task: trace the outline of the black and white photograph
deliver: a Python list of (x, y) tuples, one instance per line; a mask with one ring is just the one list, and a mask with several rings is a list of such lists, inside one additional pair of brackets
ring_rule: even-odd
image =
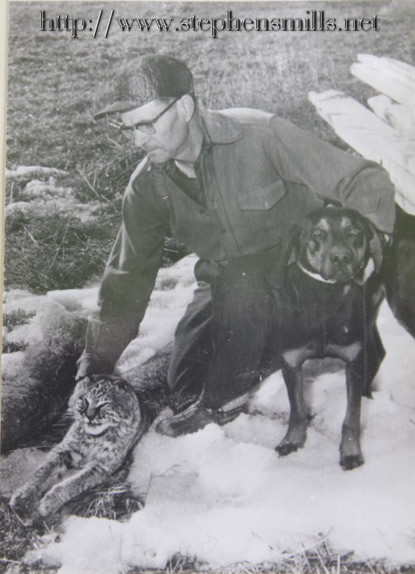
[(415, 573), (415, 4), (411, 0), (191, 2), (167, 1), (13, 1), (7, 2), (4, 100), (3, 271), (0, 493), (0, 572), (7, 574), (183, 574), (396, 574)]

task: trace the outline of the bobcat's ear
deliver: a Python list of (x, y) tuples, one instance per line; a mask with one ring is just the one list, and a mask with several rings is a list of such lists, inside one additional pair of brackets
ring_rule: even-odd
[(118, 377), (114, 380), (114, 384), (115, 384), (122, 390), (127, 391), (131, 391), (132, 389), (131, 385), (124, 379)]
[(87, 391), (88, 386), (91, 382), (89, 377), (87, 376), (81, 379), (77, 382), (73, 392), (69, 400), (69, 408), (73, 408), (76, 401), (79, 397), (82, 394)]

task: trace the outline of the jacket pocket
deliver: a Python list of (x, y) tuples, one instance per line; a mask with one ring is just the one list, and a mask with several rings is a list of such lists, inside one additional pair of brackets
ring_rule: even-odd
[(248, 191), (244, 191), (238, 194), (238, 201), (241, 210), (268, 210), (275, 206), (281, 199), (285, 195), (286, 191), (283, 181), (278, 179), (265, 186), (255, 188)]

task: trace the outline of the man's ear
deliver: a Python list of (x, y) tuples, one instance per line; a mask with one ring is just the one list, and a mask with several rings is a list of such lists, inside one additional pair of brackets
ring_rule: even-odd
[(195, 109), (195, 102), (191, 95), (189, 94), (185, 94), (178, 102), (183, 114), (187, 121), (191, 121), (190, 120), (193, 116)]

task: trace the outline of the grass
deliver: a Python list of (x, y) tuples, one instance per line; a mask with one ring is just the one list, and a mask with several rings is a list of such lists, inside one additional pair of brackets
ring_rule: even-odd
[[(69, 174), (59, 184), (72, 188), (79, 202), (99, 201), (103, 209), (93, 221), (83, 222), (69, 214), (28, 215), (17, 211), (7, 221), (5, 275), (6, 287), (28, 288), (35, 292), (83, 286), (101, 274), (119, 224), (122, 192), (139, 158), (129, 142), (109, 132), (102, 123), (91, 121), (99, 94), (112, 72), (127, 58), (154, 52), (168, 53), (185, 59), (195, 73), (196, 91), (202, 104), (214, 108), (249, 106), (274, 112), (342, 148), (347, 147), (319, 117), (307, 99), (309, 90), (341, 89), (363, 103), (374, 92), (351, 76), (350, 67), (360, 52), (388, 56), (411, 63), (415, 61), (415, 48), (411, 41), (415, 7), (411, 0), (313, 3), (313, 9), (324, 9), (328, 16), (380, 16), (381, 31), (364, 33), (221, 33), (216, 40), (203, 33), (123, 34), (114, 27), (107, 39), (84, 35), (72, 41), (67, 33), (40, 32), (40, 9), (53, 16), (60, 13), (95, 19), (100, 6), (95, 3), (14, 3), (10, 4), (7, 139), (7, 167), (12, 169), (22, 165), (37, 165), (65, 170)], [(339, 573), (392, 574), (415, 572), (414, 567), (390, 568), (384, 563), (356, 562), (352, 554), (338, 555), (322, 541), (316, 547), (285, 557), (280, 563), (259, 565), (240, 563), (221, 570), (217, 574), (270, 573), (335, 574)], [(304, 17), (309, 3), (178, 3), (116, 3), (116, 15), (125, 17), (222, 16), (229, 8), (237, 17)], [(2, 498), (0, 504), (2, 551), (0, 571), (10, 574), (33, 572), (22, 560), (26, 551), (39, 546), (48, 528), (44, 525), (33, 528), (24, 527)], [(81, 500), (81, 509), (94, 515), (119, 518), (118, 504), (124, 505), (125, 516), (136, 508), (129, 498), (128, 488), (118, 485), (91, 500)], [(166, 573), (202, 570), (207, 567), (188, 557), (175, 555), (166, 566)], [(24, 198), (27, 180), (7, 181), (6, 205)], [(182, 255), (181, 247), (168, 240), (166, 252), (166, 263)], [(8, 319), (13, 326), (26, 319), (17, 316)], [(103, 4), (106, 15), (111, 6)]]
[[(186, 60), (194, 71), (197, 94), (202, 104), (208, 107), (252, 106), (274, 112), (340, 146), (345, 146), (315, 112), (307, 97), (309, 90), (341, 89), (363, 102), (372, 91), (350, 75), (350, 66), (359, 52), (390, 56), (409, 62), (414, 61), (414, 48), (410, 40), (414, 9), (410, 2), (347, 2), (347, 9), (335, 3), (313, 3), (313, 9), (324, 9), (328, 17), (380, 15), (381, 32), (356, 33), (282, 32), (275, 33), (257, 32), (221, 33), (216, 40), (207, 33), (123, 33), (114, 25), (108, 38), (85, 36), (72, 41), (68, 32), (40, 32), (40, 11), (46, 8), (42, 3), (11, 3), (10, 8), (9, 41), (9, 77), (7, 131), (7, 166), (38, 165), (66, 170), (70, 173), (64, 184), (72, 187), (81, 203), (99, 199), (104, 210), (96, 225), (78, 224), (69, 215), (53, 224), (50, 219), (35, 218), (28, 223), (16, 217), (7, 223), (5, 279), (6, 287), (23, 286), (42, 293), (50, 289), (79, 286), (101, 274), (119, 223), (119, 214), (122, 192), (139, 156), (129, 142), (107, 130), (102, 122), (92, 122), (92, 114), (112, 73), (127, 58), (158, 51), (175, 55)], [(178, 17), (196, 14), (200, 17), (223, 16), (230, 7), (224, 4), (176, 3), (120, 3), (116, 7), (116, 17)], [(309, 4), (303, 2), (242, 4), (236, 2), (231, 5), (234, 17), (305, 17)], [(47, 16), (67, 13), (96, 18), (98, 8), (95, 3), (55, 3), (47, 6)], [(17, 200), (27, 182), (8, 181), (6, 203)], [(51, 226), (51, 233), (41, 228)]]
[(27, 287), (32, 291), (41, 293), (49, 290), (65, 288), (81, 288), (93, 277), (98, 275), (102, 270), (118, 226), (116, 218), (109, 215), (96, 222), (84, 223), (69, 215), (54, 215), (36, 216), (17, 212), (6, 219), (6, 237), (5, 266), (11, 270), (6, 283), (9, 288)]

